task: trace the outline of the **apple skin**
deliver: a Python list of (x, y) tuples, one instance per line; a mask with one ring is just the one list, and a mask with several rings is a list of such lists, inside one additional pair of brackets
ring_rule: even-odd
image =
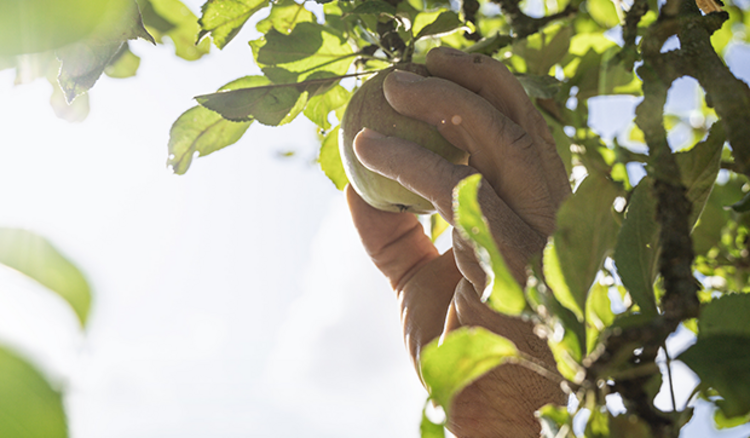
[(397, 137), (420, 145), (443, 157), (453, 163), (467, 163), (468, 154), (454, 146), (442, 137), (435, 127), (427, 123), (404, 116), (394, 110), (387, 101), (382, 90), (384, 79), (394, 69), (405, 70), (424, 76), (430, 76), (427, 69), (423, 64), (404, 63), (380, 72), (368, 80), (354, 93), (342, 118), (339, 141), (340, 152), (345, 171), (350, 183), (358, 194), (370, 205), (381, 210), (393, 212), (410, 212), (416, 214), (428, 214), (434, 212), (434, 207), (429, 201), (405, 188), (397, 182), (382, 176), (364, 167), (358, 160), (353, 150), (353, 142), (356, 135), (364, 128), (368, 128), (390, 137)]

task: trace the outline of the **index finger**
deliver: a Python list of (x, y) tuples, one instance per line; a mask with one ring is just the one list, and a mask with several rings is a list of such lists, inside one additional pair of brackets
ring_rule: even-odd
[(484, 55), (478, 54), (470, 55), (455, 49), (444, 47), (440, 47), (430, 51), (427, 56), (426, 65), (431, 75), (443, 78), (454, 82), (484, 98), (507, 117), (526, 131), (533, 139), (538, 148), (541, 164), (549, 180), (548, 189), (553, 200), (559, 203), (571, 193), (563, 163), (558, 155), (554, 139), (551, 135), (544, 119), (534, 106), (520, 83), (504, 64)]

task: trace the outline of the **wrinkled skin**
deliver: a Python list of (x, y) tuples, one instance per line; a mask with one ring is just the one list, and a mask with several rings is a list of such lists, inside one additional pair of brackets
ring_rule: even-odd
[[(385, 80), (384, 91), (388, 101), (398, 112), (434, 125), (447, 140), (471, 154), (468, 165), (456, 165), (415, 144), (393, 137), (385, 137), (374, 131), (364, 130), (355, 138), (354, 149), (360, 161), (368, 168), (398, 182), (432, 202), (440, 214), (452, 225), (451, 191), (463, 177), (479, 172), (483, 175), (479, 199), (495, 239), (517, 281), (525, 281), (525, 266), (532, 256), (539, 254), (555, 225), (555, 214), (560, 204), (571, 192), (565, 171), (545, 122), (533, 106), (519, 83), (501, 63), (482, 55), (469, 55), (449, 48), (437, 48), (428, 53), (426, 64), (431, 76), (426, 78), (402, 72), (391, 73)], [(346, 193), (354, 223), (368, 254), (389, 280), (397, 294), (401, 307), (404, 336), (411, 358), (417, 365), (422, 347), (445, 332), (464, 326), (482, 326), (514, 341), (519, 349), (537, 357), (554, 370), (554, 361), (545, 341), (534, 335), (530, 323), (496, 313), (480, 302), (479, 297), (485, 286), (485, 274), (475, 258), (472, 247), (454, 231), (452, 248), (440, 255), (413, 214), (383, 212), (370, 207), (348, 186)], [(447, 428), (460, 438), (530, 438), (539, 436), (540, 426), (533, 412), (546, 403), (565, 404), (566, 398), (557, 383), (517, 365), (502, 365), (463, 390), (454, 400)]]

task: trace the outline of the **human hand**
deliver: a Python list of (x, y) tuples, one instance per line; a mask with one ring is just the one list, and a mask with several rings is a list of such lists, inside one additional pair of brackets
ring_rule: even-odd
[[(525, 267), (531, 257), (540, 252), (554, 228), (557, 208), (570, 191), (566, 173), (544, 120), (534, 107), (519, 83), (503, 64), (483, 55), (469, 55), (449, 48), (437, 48), (428, 53), (426, 64), (432, 76), (427, 78), (399, 71), (390, 74), (383, 85), (386, 99), (397, 112), (433, 124), (451, 144), (470, 153), (469, 165), (455, 165), (424, 148), (404, 140), (364, 130), (355, 138), (354, 149), (359, 160), (369, 169), (395, 180), (433, 203), (440, 214), (453, 226), (452, 189), (465, 177), (478, 172), (484, 176), (479, 192), (479, 201), (495, 240), (516, 280), (525, 284)], [(378, 211), (363, 201), (350, 186), (346, 193), (353, 219), (367, 252), (397, 292), (401, 307), (404, 335), (412, 360), (417, 366), (422, 347), (443, 333), (462, 326), (482, 326), (512, 340), (519, 349), (540, 359), (554, 369), (554, 360), (545, 342), (533, 334), (531, 323), (496, 313), (478, 299), (486, 286), (486, 276), (475, 257), (472, 245), (454, 231), (452, 249), (440, 255), (413, 214)], [(517, 365), (502, 365), (465, 388), (454, 400), (447, 428), (460, 437), (538, 437), (540, 428), (533, 411), (547, 403), (565, 404), (565, 398), (558, 384)]]

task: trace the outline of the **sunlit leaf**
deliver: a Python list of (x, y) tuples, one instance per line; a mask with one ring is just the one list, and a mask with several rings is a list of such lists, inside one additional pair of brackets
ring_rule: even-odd
[(454, 205), (454, 222), (462, 237), (472, 243), (481, 265), (487, 274), (488, 284), (483, 296), (489, 306), (500, 312), (512, 315), (519, 315), (526, 307), (526, 301), (523, 291), (510, 272), (501, 253), (497, 247), (487, 222), (482, 213), (477, 197), (479, 186), (482, 180), (479, 173), (463, 179), (455, 188), (453, 193)]
[(603, 407), (600, 409), (591, 409), (588, 421), (586, 425), (585, 434), (585, 438), (609, 438), (610, 434), (610, 413)]
[(578, 33), (570, 38), (569, 52), (574, 55), (583, 56), (592, 50), (596, 53), (602, 54), (609, 49), (617, 46), (614, 41), (606, 37), (602, 31), (596, 31), (598, 32), (586, 33)]
[(154, 39), (144, 28), (138, 7), (134, 0), (118, 0), (107, 12), (98, 27), (85, 39), (57, 50), (57, 55), (62, 63), (58, 80), (68, 102), (72, 102), (77, 96), (91, 88), (119, 52), (121, 47), (127, 40), (139, 38), (155, 43)]
[(333, 182), (337, 189), (342, 190), (349, 182), (344, 170), (339, 150), (339, 125), (330, 131), (323, 140), (318, 160), (322, 170), (329, 179)]
[(195, 106), (182, 114), (171, 127), (168, 148), (169, 158), (167, 164), (175, 174), (183, 174), (187, 171), (195, 155), (204, 156), (237, 142), (243, 135), (250, 125), (252, 121), (238, 122), (227, 120), (217, 113), (201, 106)]
[(433, 243), (437, 240), (437, 238), (450, 228), (450, 224), (439, 214), (435, 213), (430, 216), (430, 236)]
[(423, 27), (419, 28), (415, 20), (415, 27), (414, 32), (417, 32), (415, 39), (419, 39), (429, 36), (434, 36), (446, 34), (456, 30), (461, 27), (463, 23), (455, 12), (451, 11), (445, 11), (440, 13), (433, 21)]
[(354, 8), (350, 13), (355, 15), (368, 14), (373, 14), (377, 15), (384, 14), (392, 16), (396, 16), (396, 7), (382, 0), (368, 0), (361, 3)]
[(556, 25), (546, 28), (543, 32), (535, 33), (527, 38), (514, 43), (514, 53), (522, 57), (527, 62), (528, 73), (539, 76), (543, 76), (548, 75), (551, 67), (560, 62), (567, 53), (571, 40), (572, 30), (569, 26)]
[(248, 19), (254, 14), (269, 4), (269, 0), (207, 0), (202, 7), (202, 15), (198, 22), (201, 27), (201, 29), (198, 35), (198, 41), (206, 35), (210, 33), (215, 45), (221, 50), (237, 35)]
[(513, 343), (507, 339), (480, 327), (462, 327), (447, 334), (440, 345), (437, 339), (423, 348), (420, 357), (420, 366), (421, 374), (426, 386), (432, 397), (449, 413), (452, 399), (457, 393), (489, 371), (502, 364), (510, 358), (518, 356), (518, 351)]
[[(420, 425), (420, 438), (445, 438), (445, 430), (443, 424), (434, 423), (428, 418), (427, 413), (427, 404), (422, 412), (422, 417)], [(429, 399), (426, 403), (432, 403)]]
[(339, 85), (337, 85), (324, 93), (316, 95), (309, 99), (304, 112), (305, 116), (321, 128), (325, 130), (330, 129), (331, 125), (328, 119), (331, 112), (345, 105), (351, 97), (351, 92)]
[[(177, 119), (170, 130), (170, 138), (168, 148), (169, 157), (168, 164), (176, 174), (184, 174), (188, 169), (195, 155), (204, 156), (235, 143), (241, 138), (252, 122), (252, 118), (246, 121), (236, 122), (225, 119), (219, 114), (201, 106), (197, 106), (188, 110)], [(227, 91), (245, 87), (251, 87), (258, 84), (268, 83), (267, 79), (259, 76), (247, 76), (231, 82), (223, 86), (219, 91)]]
[(271, 84), (267, 77), (257, 76), (254, 81), (252, 86), (197, 96), (196, 100), (203, 106), (219, 113), (226, 119), (236, 121), (248, 121), (252, 118), (265, 125), (278, 126), (289, 122), (303, 110), (310, 97), (326, 91), (340, 80), (339, 76), (327, 77), (327, 72), (317, 72), (313, 78), (298, 83), (278, 84)]
[(126, 78), (135, 76), (140, 64), (140, 58), (130, 51), (127, 42), (121, 46), (121, 47), (117, 54), (113, 58), (111, 62), (105, 67), (104, 72), (107, 76), (115, 78)]
[(580, 363), (582, 359), (582, 351), (578, 336), (571, 330), (565, 329), (562, 339), (556, 340), (548, 337), (548, 344), (555, 360), (557, 369), (563, 377), (569, 381), (580, 383), (585, 374), (585, 370)]
[(583, 320), (586, 299), (589, 289), (601, 267), (605, 257), (614, 247), (616, 233), (619, 227), (612, 211), (612, 205), (616, 197), (621, 195), (621, 189), (603, 175), (593, 174), (585, 178), (573, 196), (562, 205), (557, 216), (557, 229), (544, 253), (544, 269), (545, 279), (562, 305), (574, 312), (579, 320)]
[(0, 411), (0, 437), (17, 438), (68, 438), (68, 433), (62, 397), (59, 391), (53, 388), (37, 370), (15, 354), (2, 347), (0, 347)]
[(594, 350), (599, 334), (613, 323), (615, 316), (611, 309), (611, 302), (608, 295), (609, 287), (596, 282), (590, 290), (586, 303), (585, 313), (586, 329), (586, 351), (588, 355)]
[(27, 230), (10, 228), (0, 228), (0, 263), (5, 265), (29, 277), (57, 294), (67, 302), (76, 314), (83, 327), (86, 323), (91, 303), (91, 293), (89, 285), (81, 271), (62, 254), (48, 241), (44, 238)]
[(721, 409), (717, 409), (714, 413), (714, 423), (719, 430), (737, 427), (745, 424), (750, 423), (750, 412), (747, 415), (728, 418)]
[[(354, 52), (348, 42), (332, 32), (330, 28), (314, 23), (304, 22), (296, 25), (291, 33), (285, 34), (271, 28), (264, 38), (250, 42), (257, 63), (261, 66), (273, 82), (280, 83), (303, 81), (318, 73), (325, 72), (331, 76), (345, 75), (354, 59)], [(271, 77), (265, 68), (272, 67), (284, 70), (288, 75), (281, 81)]]
[(538, 417), (542, 427), (541, 436), (544, 438), (575, 438), (572, 428), (572, 417), (566, 407), (549, 404), (542, 407), (538, 410)]
[(256, 29), (261, 33), (265, 34), (272, 28), (282, 34), (287, 34), (291, 32), (298, 23), (307, 22), (314, 22), (315, 18), (314, 14), (305, 8), (304, 3), (298, 3), (293, 0), (282, 0), (272, 4), (271, 10), (268, 17), (258, 22)]
[(198, 19), (194, 13), (179, 0), (149, 0), (154, 12), (162, 19), (172, 26), (160, 32), (169, 37), (172, 41), (175, 47), (175, 54), (184, 59), (192, 61), (199, 59), (210, 51), (210, 40), (205, 40), (201, 41), (196, 44), (196, 36), (201, 29), (198, 23)]
[(612, 0), (587, 0), (586, 2), (587, 10), (593, 19), (600, 25), (605, 28), (611, 28), (620, 24), (620, 21), (615, 4)]
[(13, 0), (0, 0), (0, 55), (15, 55), (39, 52), (56, 49), (85, 38), (100, 24), (107, 10), (123, 0), (46, 0), (25, 1)]
[(75, 99), (71, 104), (67, 102), (61, 89), (56, 80), (52, 82), (53, 91), (50, 97), (50, 105), (57, 117), (68, 122), (75, 123), (85, 120), (89, 113), (90, 109), (88, 94), (84, 94)]

